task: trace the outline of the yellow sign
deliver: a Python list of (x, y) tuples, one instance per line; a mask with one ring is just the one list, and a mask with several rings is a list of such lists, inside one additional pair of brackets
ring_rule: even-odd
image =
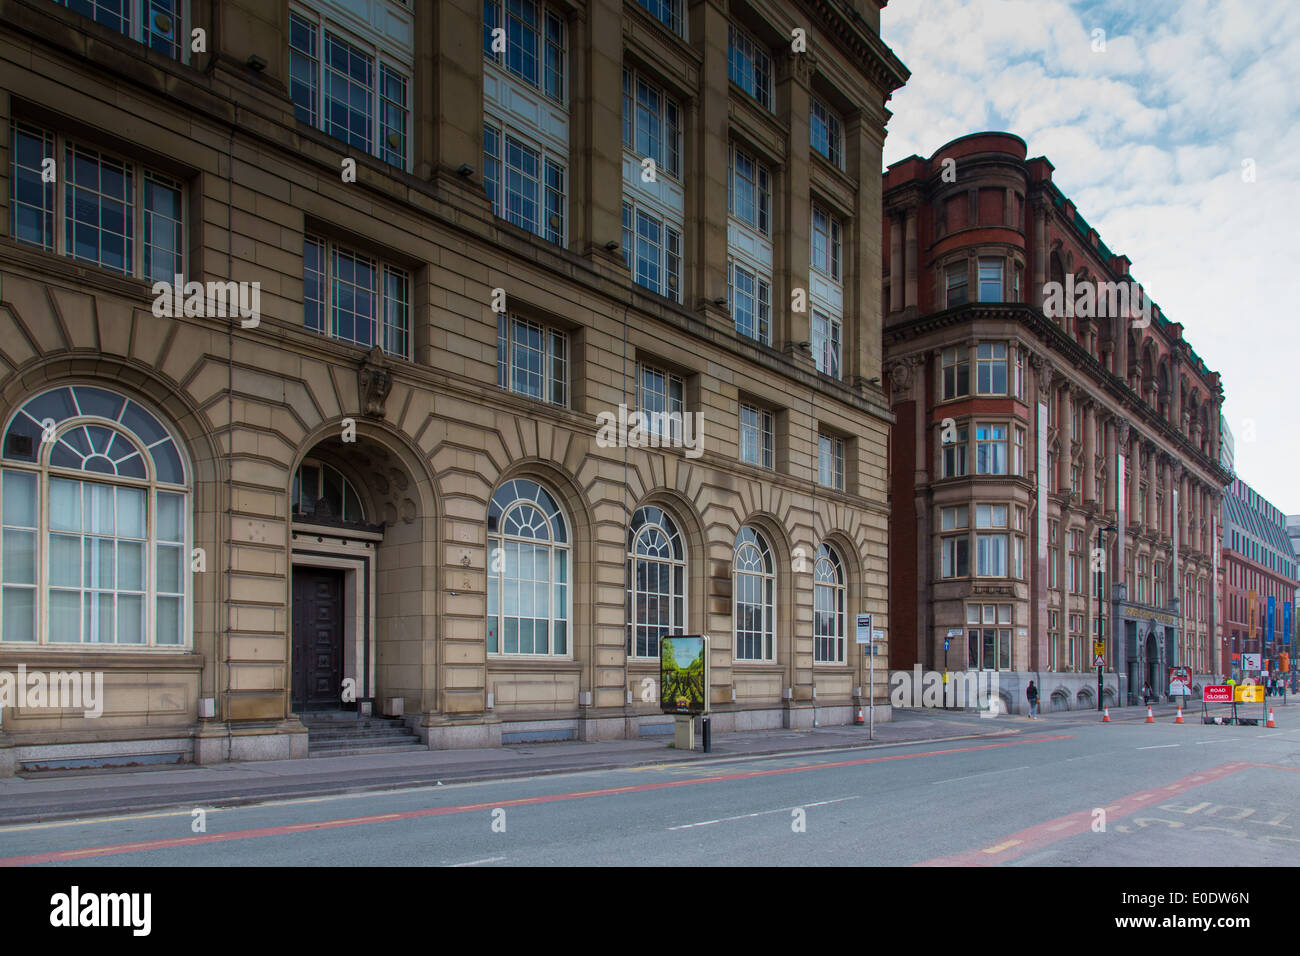
[(1265, 688), (1261, 685), (1239, 685), (1234, 688), (1235, 699), (1237, 703), (1263, 703), (1265, 699)]
[(1094, 655), (1101, 656), (1105, 654), (1105, 641), (1094, 641)]

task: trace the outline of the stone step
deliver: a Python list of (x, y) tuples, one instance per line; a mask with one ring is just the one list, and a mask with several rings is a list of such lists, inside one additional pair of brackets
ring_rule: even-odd
[(317, 758), (389, 753), (428, 752), (428, 747), (420, 743), (379, 746), (345, 746), (338, 749), (331, 749), (321, 750), (313, 747), (309, 748), (308, 758)]
[(358, 735), (321, 740), (309, 738), (309, 751), (315, 751), (336, 750), (340, 748), (354, 746), (400, 746), (419, 742), (419, 738), (414, 734), (396, 735), (358, 734)]
[(361, 732), (354, 734), (333, 734), (313, 730), (308, 739), (310, 747), (316, 747), (321, 744), (330, 744), (345, 743), (358, 740), (396, 740), (404, 742), (421, 739), (410, 731), (401, 731), (397, 730), (385, 731), (376, 730)]

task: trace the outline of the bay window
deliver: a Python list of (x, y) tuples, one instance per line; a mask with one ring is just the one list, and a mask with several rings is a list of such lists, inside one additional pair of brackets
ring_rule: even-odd
[(1003, 283), (1003, 260), (982, 258), (978, 261), (979, 293), (979, 302), (1000, 302), (1004, 300)]
[(976, 424), (977, 474), (986, 474), (1005, 475), (1007, 471), (1007, 426), (1003, 424)]
[(941, 354), (942, 399), (947, 400), (968, 395), (970, 390), (970, 366), (968, 349), (964, 345), (945, 348)]

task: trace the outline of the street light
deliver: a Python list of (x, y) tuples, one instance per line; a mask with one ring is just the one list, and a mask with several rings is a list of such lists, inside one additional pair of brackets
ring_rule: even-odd
[[(1103, 631), (1103, 620), (1102, 611), (1104, 568), (1105, 564), (1102, 536), (1103, 532), (1114, 532), (1118, 530), (1116, 526), (1097, 527), (1097, 551), (1099, 558), (1096, 562), (1096, 588), (1097, 610), (1096, 619), (1097, 623), (1094, 650), (1099, 646), (1104, 647), (1105, 637)], [(1097, 655), (1098, 660), (1097, 673), (1097, 706), (1098, 712), (1103, 712), (1104, 668), (1104, 651)]]

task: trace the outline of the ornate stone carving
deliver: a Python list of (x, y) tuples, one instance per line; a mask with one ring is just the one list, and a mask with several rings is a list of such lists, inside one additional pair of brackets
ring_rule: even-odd
[(1116, 418), (1115, 423), (1117, 442), (1121, 449), (1126, 449), (1129, 443), (1131, 427), (1129, 421), (1123, 418)]
[(369, 417), (380, 418), (385, 417), (385, 404), (392, 387), (392, 375), (383, 351), (376, 345), (362, 362), (358, 372), (359, 405), (363, 414)]
[(887, 369), (891, 385), (891, 392), (894, 397), (903, 397), (911, 392), (915, 378), (913, 370), (920, 367), (924, 362), (923, 356), (916, 355), (902, 357), (891, 363)]
[(1040, 392), (1047, 391), (1051, 386), (1054, 370), (1052, 363), (1044, 356), (1033, 352), (1030, 357), (1031, 366), (1034, 370), (1037, 380), (1037, 385)]

